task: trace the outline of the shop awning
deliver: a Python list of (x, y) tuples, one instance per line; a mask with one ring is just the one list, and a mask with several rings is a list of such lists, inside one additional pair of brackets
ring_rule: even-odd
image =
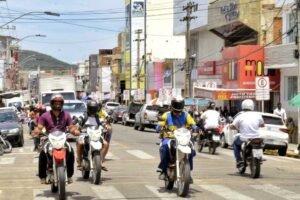
[(289, 105), (292, 106), (296, 107), (300, 107), (300, 94), (297, 95), (288, 102)]
[(194, 87), (194, 98), (206, 98), (216, 100), (238, 100), (251, 99), (255, 99), (256, 97), (256, 90), (254, 89), (230, 89), (216, 88), (198, 87)]
[(288, 63), (286, 64), (279, 64), (267, 65), (266, 64), (264, 68), (267, 69), (280, 69), (291, 68), (296, 67), (299, 65), (295, 63)]

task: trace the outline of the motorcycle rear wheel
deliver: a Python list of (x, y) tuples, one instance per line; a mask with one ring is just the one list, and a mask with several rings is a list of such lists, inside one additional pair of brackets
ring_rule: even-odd
[(255, 179), (255, 178), (259, 178), (260, 174), (261, 161), (260, 160), (256, 158), (252, 158), (250, 165), (251, 177)]
[(92, 157), (93, 161), (92, 178), (92, 183), (98, 185), (100, 183), (101, 177), (101, 152), (95, 152), (93, 158)]
[(89, 161), (85, 159), (83, 159), (82, 162), (82, 167), (83, 165), (82, 170), (82, 178), (84, 179), (88, 179), (90, 174), (90, 167), (85, 168), (87, 167), (84, 166), (89, 165)]
[(177, 195), (182, 197), (186, 197), (188, 195), (191, 178), (190, 169), (190, 165), (187, 159), (184, 159), (186, 160), (180, 162), (179, 167), (180, 168), (179, 170), (181, 174), (179, 175), (181, 176), (179, 180), (177, 182)]
[(1, 143), (0, 148), (0, 155), (1, 157), (4, 153), (3, 143), (2, 145)]
[(58, 188), (59, 196), (59, 200), (65, 200), (66, 198), (66, 183), (65, 168), (64, 166), (60, 166), (58, 167), (57, 168), (57, 172)]
[(209, 143), (209, 153), (213, 155), (216, 153), (217, 143), (213, 142), (212, 141), (210, 145)]

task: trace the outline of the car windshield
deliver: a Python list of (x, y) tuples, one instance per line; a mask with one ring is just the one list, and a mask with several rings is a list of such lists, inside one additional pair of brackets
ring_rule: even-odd
[(280, 125), (284, 125), (282, 119), (280, 118), (269, 116), (262, 116), (264, 121), (264, 124), (278, 125), (282, 126)]
[[(42, 104), (50, 103), (51, 98), (54, 93), (46, 93), (42, 94)], [(61, 94), (64, 98), (64, 100), (74, 100), (75, 98), (75, 96), (73, 92), (61, 92), (63, 93), (58, 93)]]
[(8, 108), (9, 107), (15, 106), (16, 108), (21, 107), (22, 107), (22, 106), (21, 102), (12, 102), (8, 104)]
[(64, 103), (63, 110), (69, 112), (84, 112), (86, 111), (86, 107), (85, 107), (84, 103), (79, 102), (77, 103)]
[(15, 121), (17, 121), (16, 115), (14, 111), (3, 111), (1, 112), (0, 113), (0, 122)]

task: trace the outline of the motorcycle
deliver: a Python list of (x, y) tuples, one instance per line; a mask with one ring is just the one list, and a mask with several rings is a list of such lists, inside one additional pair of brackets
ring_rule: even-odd
[(101, 177), (101, 155), (103, 140), (103, 130), (102, 126), (91, 126), (86, 128), (86, 134), (83, 135), (84, 139), (83, 157), (82, 162), (82, 176), (84, 179), (88, 179), (91, 171), (92, 173), (92, 183), (97, 185), (100, 183)]
[(263, 139), (261, 138), (252, 138), (254, 139), (250, 139), (245, 142), (242, 143), (241, 150), (242, 163), (238, 168), (239, 172), (242, 174), (244, 174), (248, 165), (250, 167), (251, 177), (254, 178), (259, 178), (261, 169), (261, 165), (263, 161)]
[(7, 134), (5, 132), (1, 131), (0, 132), (0, 156), (4, 154), (5, 153), (10, 153), (12, 150), (12, 146), (10, 142), (5, 138), (7, 138)]
[(214, 129), (200, 130), (199, 136), (197, 141), (198, 145), (198, 152), (201, 152), (205, 146), (209, 148), (209, 153), (211, 154), (215, 154), (216, 152), (217, 147), (220, 145), (220, 140), (221, 132), (220, 128), (218, 128)]
[(67, 137), (65, 133), (60, 131), (55, 131), (48, 134), (48, 140), (44, 146), (44, 151), (46, 152), (48, 161), (47, 174), (47, 176), (46, 181), (51, 184), (51, 191), (54, 193), (58, 192), (60, 200), (66, 199), (66, 186), (67, 182), (66, 161), (66, 155), (67, 151), (71, 152), (71, 148), (70, 144), (66, 141)]
[(189, 160), (188, 161), (189, 156), (192, 152), (193, 147), (193, 143), (191, 141), (191, 133), (188, 129), (184, 128), (180, 128), (174, 131), (175, 139), (170, 140), (168, 145), (169, 147), (169, 153), (170, 157), (165, 182), (165, 189), (172, 190), (176, 181), (177, 185), (177, 195), (183, 197), (187, 196), (189, 189), (191, 177), (190, 167)]

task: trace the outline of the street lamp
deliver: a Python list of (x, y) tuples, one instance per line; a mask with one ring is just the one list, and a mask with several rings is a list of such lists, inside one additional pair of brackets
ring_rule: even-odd
[(30, 37), (46, 37), (46, 35), (38, 34), (34, 34), (36, 35), (28, 35), (20, 39), (18, 39), (16, 40), (18, 41), (13, 44), (9, 46), (13, 46), (17, 44), (25, 39), (29, 38)]
[(28, 12), (21, 15), (15, 18), (10, 21), (5, 23), (6, 24), (1, 25), (0, 28), (2, 28), (10, 23), (12, 23), (13, 21), (17, 21), (16, 20), (21, 18), (26, 15), (35, 14), (42, 14), (54, 16), (61, 16), (59, 15), (61, 14), (48, 11), (44, 11), (46, 12)]

